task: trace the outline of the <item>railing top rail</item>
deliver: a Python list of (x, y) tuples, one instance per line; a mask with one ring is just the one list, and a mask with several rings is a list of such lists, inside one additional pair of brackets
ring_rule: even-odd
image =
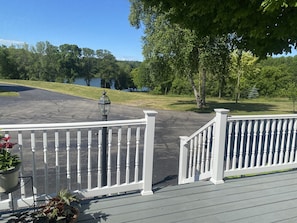
[(234, 116), (230, 116), (228, 117), (228, 121), (248, 120), (263, 120), (280, 119), (297, 119), (297, 114), (279, 114), (277, 115), (254, 115), (250, 116), (246, 115)]
[(71, 129), (79, 129), (94, 128), (109, 127), (122, 126), (141, 125), (145, 125), (146, 123), (146, 119), (135, 119), (131, 120), (124, 120), (106, 121), (84, 122), (61, 123), (50, 123), (28, 124), (7, 124), (1, 125), (0, 123), (0, 130), (3, 131), (29, 131), (46, 130), (50, 130)]
[[(187, 141), (191, 140), (193, 138), (202, 132), (209, 127), (215, 123), (215, 118), (214, 118), (211, 120), (203, 126), (198, 130), (191, 135), (192, 136), (186, 137)], [(179, 137), (183, 137), (185, 136), (181, 136)]]

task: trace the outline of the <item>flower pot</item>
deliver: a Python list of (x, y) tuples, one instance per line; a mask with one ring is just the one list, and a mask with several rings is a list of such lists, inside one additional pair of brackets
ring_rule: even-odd
[(17, 165), (17, 166), (12, 169), (5, 171), (0, 171), (0, 193), (9, 193), (14, 191), (14, 189), (18, 186), (19, 178), (19, 174), (20, 164)]
[(73, 207), (73, 209), (76, 211), (72, 211), (75, 213), (73, 217), (72, 218), (69, 223), (76, 223), (78, 221), (79, 211), (78, 209)]

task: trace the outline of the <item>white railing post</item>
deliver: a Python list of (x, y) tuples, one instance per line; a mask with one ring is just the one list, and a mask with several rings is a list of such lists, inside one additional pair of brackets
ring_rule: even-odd
[(185, 146), (186, 142), (188, 138), (187, 136), (180, 136), (180, 148), (179, 165), (178, 183), (179, 184), (183, 184), (186, 177), (187, 169), (187, 152), (188, 152), (186, 147)]
[(213, 161), (212, 176), (210, 180), (215, 184), (217, 184), (224, 183), (223, 179), (224, 175), (224, 159), (225, 145), (226, 135), (227, 119), (227, 115), (229, 111), (230, 110), (224, 109), (215, 109), (216, 114), (215, 123), (215, 136), (214, 141), (215, 139), (214, 146)]
[(143, 195), (149, 195), (153, 194), (152, 189), (152, 185), (153, 165), (154, 145), (155, 125), (155, 117), (157, 113), (156, 111), (144, 111), (145, 115), (146, 123), (146, 128), (145, 133), (144, 140), (143, 169), (143, 189), (141, 193)]

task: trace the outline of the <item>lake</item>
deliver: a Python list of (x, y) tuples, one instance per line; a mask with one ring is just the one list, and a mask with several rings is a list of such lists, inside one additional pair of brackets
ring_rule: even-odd
[[(92, 78), (90, 82), (90, 86), (97, 87), (101, 88), (101, 78)], [(74, 82), (74, 84), (85, 86), (87, 86), (85, 81), (84, 78), (76, 78)], [(110, 88), (112, 89), (115, 89), (115, 81), (113, 80), (112, 79), (111, 84)]]

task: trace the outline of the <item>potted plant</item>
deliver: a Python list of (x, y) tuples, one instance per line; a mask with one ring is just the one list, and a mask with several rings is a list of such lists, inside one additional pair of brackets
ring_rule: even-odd
[(18, 179), (20, 166), (21, 162), (18, 156), (14, 154), (11, 153), (11, 149), (13, 148), (16, 143), (14, 143), (10, 142), (10, 137), (7, 133), (5, 136), (0, 135), (0, 193), (6, 192), (7, 193), (12, 191), (18, 184)]
[(39, 223), (73, 223), (77, 222), (79, 212), (78, 208), (75, 207), (74, 203), (78, 202), (78, 199), (72, 194), (66, 190), (61, 190), (56, 197), (51, 198), (47, 203), (36, 210), (31, 210), (15, 214), (15, 218), (11, 218), (7, 221), (10, 223), (30, 222)]

